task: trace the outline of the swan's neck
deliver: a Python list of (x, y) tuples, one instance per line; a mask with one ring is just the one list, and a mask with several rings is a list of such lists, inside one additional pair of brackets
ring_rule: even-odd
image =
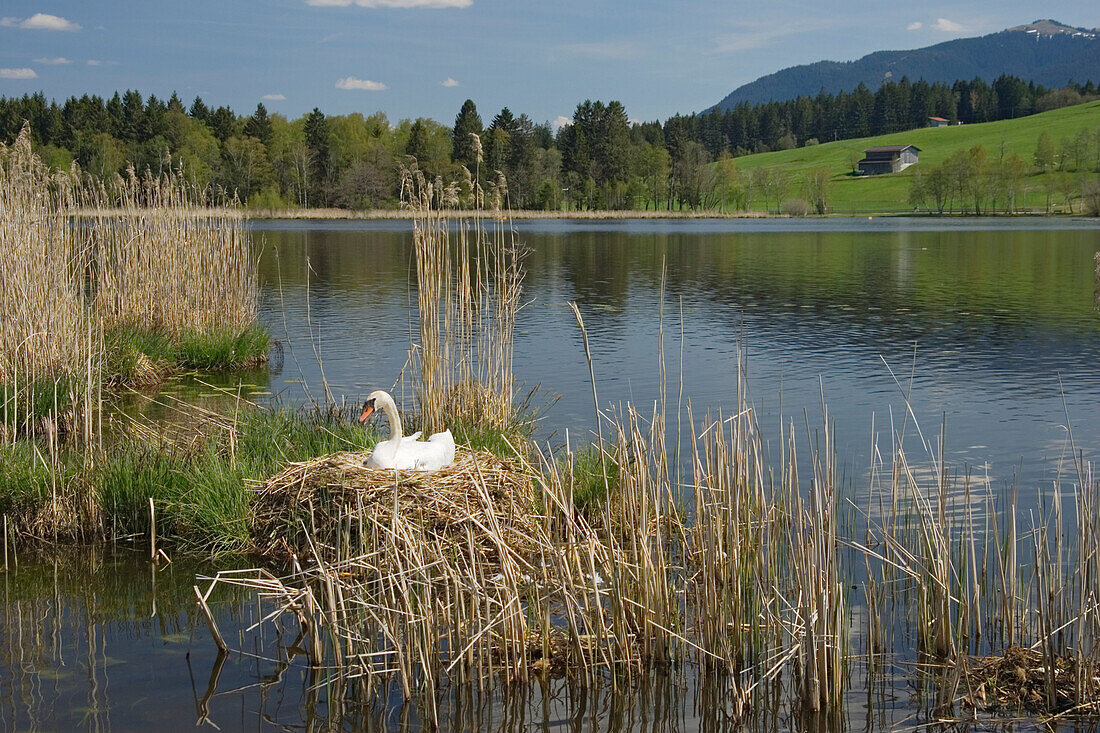
[(396, 405), (392, 399), (387, 395), (385, 399), (379, 399), (381, 408), (387, 416), (389, 421), (391, 435), (388, 442), (396, 445), (400, 444), (403, 434), (403, 429), (399, 414)]

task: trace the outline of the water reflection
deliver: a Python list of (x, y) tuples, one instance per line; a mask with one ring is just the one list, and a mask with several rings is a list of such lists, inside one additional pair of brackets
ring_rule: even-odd
[[(274, 609), (270, 601), (221, 585), (210, 603), (231, 651), (220, 655), (194, 605), (195, 575), (210, 573), (209, 566), (178, 561), (156, 570), (137, 551), (116, 550), (70, 550), (21, 558), (4, 574), (0, 658), (0, 729), (36, 731), (73, 730), (109, 731), (214, 729), (221, 730), (327, 730), (412, 731), (429, 727), (430, 714), (401, 700), (398, 682), (387, 694), (367, 690), (363, 680), (310, 666), (296, 622), (256, 624)], [(758, 731), (935, 730), (945, 718), (955, 728), (987, 730), (1013, 725), (993, 717), (972, 717), (964, 709), (939, 706), (958, 697), (957, 681), (916, 663), (911, 648), (892, 648), (867, 667), (862, 629), (867, 620), (855, 603), (850, 621), (855, 633), (844, 709), (828, 716), (800, 711), (797, 693), (788, 676), (762, 683), (751, 671), (739, 676), (705, 674), (692, 663), (616, 677), (598, 674), (590, 687), (569, 678), (535, 679), (511, 686), (452, 685), (437, 692), (438, 719), (443, 730), (513, 733), (524, 731), (715, 731), (749, 729)], [(744, 691), (756, 684), (751, 709), (739, 708)], [(233, 566), (223, 559), (220, 570)]]

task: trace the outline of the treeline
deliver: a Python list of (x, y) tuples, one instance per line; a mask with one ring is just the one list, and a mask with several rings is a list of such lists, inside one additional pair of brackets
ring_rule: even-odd
[[(1093, 216), (1100, 215), (1100, 186), (1094, 176), (1082, 174), (1100, 173), (1100, 128), (1079, 130), (1075, 136), (1063, 138), (1057, 148), (1047, 130), (1040, 133), (1030, 162), (1015, 153), (992, 155), (981, 145), (956, 150), (937, 166), (917, 170), (910, 182), (908, 202), (931, 213), (959, 212), (978, 215), (1002, 212), (1010, 215), (1020, 210), (1019, 203), (1027, 192), (1037, 191), (1044, 195), (1046, 213), (1052, 213), (1057, 203), (1063, 212), (1074, 213), (1077, 209), (1075, 202), (1080, 198), (1083, 211)], [(1026, 183), (1026, 177), (1045, 173), (1038, 179), (1040, 188), (1033, 188)]]
[(793, 100), (752, 105), (745, 102), (726, 112), (714, 111), (698, 115), (672, 117), (665, 125), (666, 135), (699, 141), (713, 157), (727, 150), (735, 156), (798, 147), (809, 144), (892, 133), (926, 126), (930, 116), (941, 117), (953, 124), (970, 124), (1016, 118), (1094, 99), (1100, 92), (1095, 83), (1073, 84), (1053, 90), (1005, 74), (990, 84), (980, 79), (969, 81), (960, 80), (951, 85), (920, 80), (914, 83), (904, 77), (897, 82), (887, 81), (874, 93), (861, 83), (854, 91), (835, 94), (821, 93), (815, 97), (801, 96)]
[(506, 108), (484, 121), (472, 100), (465, 101), (451, 126), (423, 118), (392, 124), (384, 114), (326, 115), (318, 109), (293, 120), (268, 112), (262, 103), (245, 117), (224, 106), (212, 108), (198, 97), (188, 106), (174, 93), (166, 101), (131, 90), (107, 99), (90, 95), (68, 98), (62, 105), (39, 94), (0, 99), (0, 140), (11, 142), (27, 121), (39, 153), (52, 167), (63, 168), (74, 162), (97, 176), (108, 178), (132, 164), (138, 172), (180, 168), (191, 184), (216, 196), (234, 195), (256, 208), (315, 207), (369, 208), (397, 206), (400, 165), (413, 158), (428, 176), (462, 181), (468, 172), (486, 182), (504, 173), (510, 207), (543, 209), (698, 208), (746, 201), (745, 187), (737, 182), (731, 157), (921, 127), (930, 115), (968, 123), (1016, 117), (1085, 101), (1098, 93), (1093, 82), (1051, 90), (1004, 75), (990, 85), (978, 79), (950, 85), (888, 81), (874, 94), (862, 85), (853, 91), (757, 105), (743, 104), (730, 111), (675, 116), (664, 122), (631, 122), (621, 102), (586, 101), (578, 105), (570, 123), (556, 130)]

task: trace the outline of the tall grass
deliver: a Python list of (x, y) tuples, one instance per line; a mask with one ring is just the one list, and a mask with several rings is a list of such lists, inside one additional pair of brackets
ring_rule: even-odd
[(105, 330), (138, 329), (178, 339), (186, 334), (206, 334), (217, 330), (239, 333), (256, 323), (258, 282), (256, 261), (240, 214), (235, 208), (207, 208), (200, 192), (191, 189), (184, 176), (170, 171), (155, 178), (149, 171), (140, 179), (130, 167), (126, 175), (107, 182), (94, 181), (80, 190), (80, 223), (95, 257), (93, 309), (101, 316)]
[(0, 337), (0, 392), (4, 400), (2, 411), (3, 424), (20, 430), (38, 424), (45, 416), (68, 412), (81, 395), (87, 395), (99, 379), (99, 325), (86, 302), (84, 279), (90, 256), (88, 244), (72, 234), (68, 225), (68, 204), (71, 181), (69, 174), (52, 175), (31, 149), (29, 133), (26, 127), (10, 148), (0, 144)]
[(457, 184), (444, 185), (440, 178), (430, 183), (415, 166), (403, 171), (402, 204), (412, 213), (419, 314), (419, 341), (414, 352), (419, 369), (417, 399), (424, 428), (431, 431), (442, 430), (454, 422), (506, 430), (516, 425), (512, 360), (515, 319), (521, 304), (524, 252), (502, 213), (506, 184), (501, 176), (490, 188), (492, 208), (483, 211), (485, 195), (476, 176), (469, 181), (470, 194), (478, 206), (466, 216), (451, 220), (444, 211), (458, 205), (461, 189)]
[(0, 393), (3, 397), (2, 418), (12, 434), (38, 431), (44, 426), (56, 434), (68, 419), (68, 432), (81, 428), (86, 438), (93, 432), (93, 414), (102, 401), (101, 386), (106, 383), (149, 383), (180, 367), (209, 368), (255, 364), (266, 360), (267, 334), (257, 325), (258, 269), (240, 216), (233, 208), (206, 209), (202, 195), (188, 187), (183, 176), (170, 172), (158, 177), (129, 175), (100, 182), (77, 169), (51, 174), (32, 150), (26, 126), (11, 147), (0, 146), (0, 354)]

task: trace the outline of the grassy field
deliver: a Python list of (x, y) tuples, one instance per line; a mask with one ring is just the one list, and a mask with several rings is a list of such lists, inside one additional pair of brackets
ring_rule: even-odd
[[(744, 176), (759, 166), (774, 167), (791, 175), (791, 184), (784, 198), (804, 197), (803, 189), (806, 178), (814, 169), (825, 167), (831, 172), (831, 189), (828, 201), (830, 212), (839, 214), (912, 211), (913, 207), (908, 201), (911, 180), (918, 170), (927, 170), (941, 163), (955, 151), (983, 145), (991, 161), (1015, 153), (1031, 165), (1040, 133), (1046, 129), (1057, 151), (1063, 138), (1071, 138), (1082, 130), (1090, 131), (1092, 148), (1087, 169), (1075, 174), (1081, 176), (1094, 176), (1096, 136), (1100, 125), (1100, 100), (1017, 119), (987, 123), (923, 129), (874, 137), (853, 139), (788, 150), (765, 153), (736, 158), (736, 168)], [(911, 144), (920, 148), (920, 162), (898, 174), (864, 177), (852, 175), (852, 155), (862, 156), (862, 151), (869, 146)], [(1039, 211), (1045, 210), (1044, 176), (1058, 175), (1054, 173), (1038, 175), (1031, 173), (1024, 181), (1023, 207)], [(763, 198), (754, 194), (749, 208), (764, 208)]]

